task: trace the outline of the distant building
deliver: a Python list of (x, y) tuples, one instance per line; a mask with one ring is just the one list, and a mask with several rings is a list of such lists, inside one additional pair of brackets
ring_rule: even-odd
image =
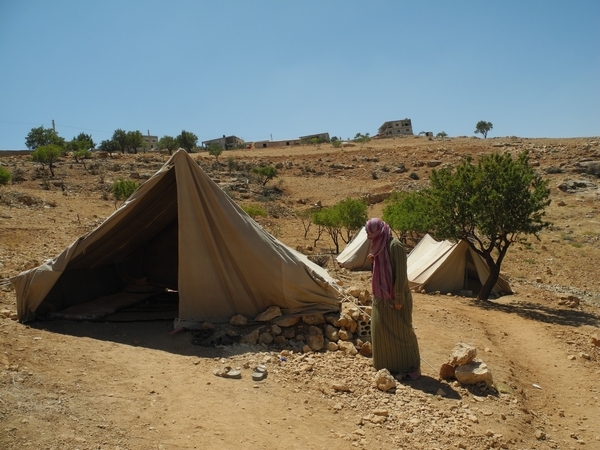
[(411, 120), (407, 118), (403, 120), (390, 121), (386, 122), (378, 129), (378, 133), (380, 137), (389, 137), (401, 135), (413, 135), (413, 132)]
[(258, 149), (261, 148), (282, 147), (293, 146), (300, 146), (301, 144), (300, 139), (291, 139), (287, 140), (272, 141), (272, 140), (254, 142), (254, 148)]
[(245, 145), (245, 141), (235, 136), (227, 136), (227, 138), (224, 134), (221, 138), (213, 139), (201, 142), (204, 147), (208, 147), (212, 145), (218, 145), (225, 150), (229, 150), (244, 146)]
[[(147, 150), (158, 150), (158, 136), (151, 136), (149, 131), (148, 129), (148, 133), (145, 137), (144, 134), (142, 137), (144, 141), (147, 145)], [(140, 150), (142, 149), (137, 149)]]
[(329, 142), (330, 138), (329, 133), (320, 133), (318, 134), (309, 135), (305, 136), (301, 136), (299, 139), (302, 141), (310, 141), (314, 139), (318, 139), (321, 142)]
[(316, 134), (302, 136), (297, 139), (280, 140), (276, 141), (270, 140), (262, 141), (258, 141), (254, 143), (254, 148), (263, 148), (280, 147), (284, 147), (299, 146), (305, 143), (310, 143), (314, 139), (319, 139), (320, 142), (329, 142), (330, 138), (329, 133), (320, 133)]

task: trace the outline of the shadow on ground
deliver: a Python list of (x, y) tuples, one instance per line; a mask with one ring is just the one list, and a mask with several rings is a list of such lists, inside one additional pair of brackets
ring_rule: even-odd
[(582, 310), (572, 309), (561, 309), (535, 303), (521, 301), (513, 303), (498, 303), (494, 301), (483, 301), (473, 300), (471, 304), (482, 309), (499, 311), (510, 314), (516, 314), (524, 318), (545, 323), (577, 327), (585, 325), (596, 326), (600, 326), (600, 317)]
[(425, 393), (433, 395), (439, 395), (438, 393), (441, 388), (444, 392), (443, 398), (457, 400), (461, 400), (462, 398), (459, 393), (448, 384), (423, 374), (419, 379), (410, 381), (404, 381), (398, 382), (402, 385), (416, 390), (419, 390)]
[(53, 320), (49, 321), (38, 321), (27, 324), (32, 328), (58, 334), (76, 337), (82, 337), (136, 347), (140, 347), (168, 352), (185, 356), (196, 356), (202, 358), (212, 358), (239, 353), (245, 353), (249, 351), (266, 351), (262, 349), (253, 349), (249, 346), (202, 346), (193, 344), (194, 335), (191, 331), (185, 330), (174, 332), (172, 320), (164, 320), (129, 322), (93, 322), (62, 320)]

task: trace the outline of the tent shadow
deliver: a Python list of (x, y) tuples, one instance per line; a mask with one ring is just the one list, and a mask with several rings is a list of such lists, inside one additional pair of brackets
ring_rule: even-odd
[[(398, 382), (403, 386), (421, 391), (427, 394), (434, 395), (438, 395), (439, 389), (443, 390), (445, 394), (442, 398), (454, 400), (461, 400), (462, 398), (458, 391), (448, 384), (426, 375), (422, 375), (419, 379), (415, 380)], [(397, 387), (396, 392), (400, 391)]]
[(484, 301), (472, 300), (470, 305), (486, 310), (493, 310), (503, 312), (509, 314), (516, 314), (521, 317), (528, 319), (550, 324), (564, 325), (578, 327), (585, 325), (600, 326), (600, 318), (593, 314), (577, 309), (562, 309), (540, 304), (522, 301), (511, 303), (503, 303), (493, 300)]
[(212, 358), (252, 352), (266, 351), (260, 346), (229, 345), (225, 346), (202, 346), (193, 344), (194, 334), (188, 330), (184, 330), (177, 332), (173, 332), (173, 320), (160, 320), (129, 322), (87, 321), (55, 320), (46, 321), (38, 321), (27, 324), (32, 328), (62, 335), (76, 337), (81, 337), (118, 344), (157, 350), (184, 356), (195, 356), (201, 358)]

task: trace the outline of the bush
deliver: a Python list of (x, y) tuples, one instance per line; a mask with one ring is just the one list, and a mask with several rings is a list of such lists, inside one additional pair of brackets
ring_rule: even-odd
[(117, 202), (126, 200), (135, 192), (138, 187), (138, 183), (132, 180), (127, 180), (120, 178), (114, 182), (111, 189), (113, 196), (115, 200), (115, 207), (116, 209)]
[(11, 173), (6, 169), (4, 167), (0, 166), (0, 185), (5, 185), (9, 183), (11, 179)]
[(265, 209), (259, 205), (251, 204), (249, 205), (242, 206), (242, 208), (248, 215), (254, 219), (255, 218), (259, 216), (266, 217), (267, 213)]
[(272, 166), (268, 166), (264, 167), (255, 167), (251, 170), (258, 175), (263, 186), (269, 181), (274, 178), (276, 178), (278, 174), (276, 168)]

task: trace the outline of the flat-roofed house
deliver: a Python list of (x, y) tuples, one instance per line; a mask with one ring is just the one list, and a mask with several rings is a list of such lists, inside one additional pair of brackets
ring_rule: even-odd
[(211, 145), (218, 145), (225, 150), (229, 150), (237, 148), (245, 145), (245, 141), (235, 136), (227, 136), (223, 135), (221, 138), (211, 139), (212, 140), (203, 141), (202, 144), (204, 147), (208, 147)]
[(413, 135), (413, 132), (411, 120), (407, 118), (403, 120), (389, 121), (385, 122), (378, 130), (379, 137), (389, 137), (401, 135)]
[[(146, 144), (147, 146), (147, 150), (151, 150), (150, 151), (159, 149), (158, 148), (158, 136), (151, 136), (149, 130), (147, 135), (142, 135), (143, 140)], [(137, 149), (140, 150), (144, 150), (142, 149)]]

